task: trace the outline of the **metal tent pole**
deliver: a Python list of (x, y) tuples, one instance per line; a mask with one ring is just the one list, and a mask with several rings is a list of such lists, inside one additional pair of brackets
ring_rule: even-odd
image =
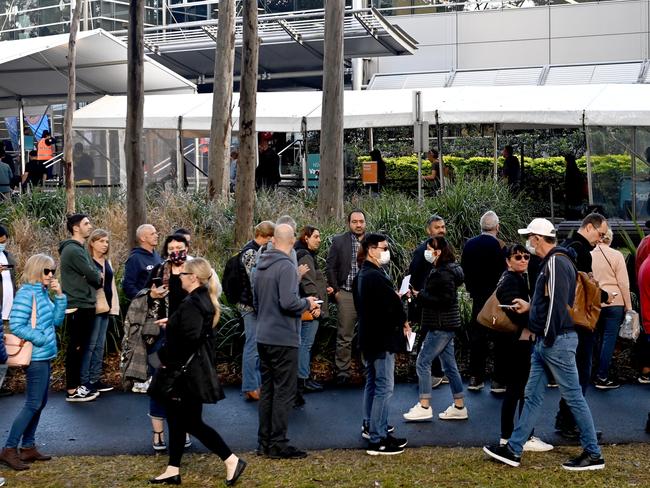
[(437, 133), (438, 157), (440, 188), (441, 192), (444, 192), (446, 185), (444, 175), (443, 152), (443, 147), (442, 128), (439, 122), (438, 110), (436, 110), (435, 114)]
[(583, 129), (585, 138), (586, 152), (585, 152), (587, 172), (588, 194), (588, 201), (589, 205), (593, 205), (593, 177), (592, 172), (591, 149), (591, 138), (589, 129), (584, 123), (584, 113), (583, 116)]
[(25, 149), (24, 130), (24, 110), (22, 98), (19, 98), (19, 131), (20, 151), (21, 171), (21, 175), (25, 173), (26, 164), (25, 157)]
[(498, 140), (497, 125), (498, 124), (494, 123), (493, 128), (493, 164), (494, 180), (497, 181), (498, 179)]

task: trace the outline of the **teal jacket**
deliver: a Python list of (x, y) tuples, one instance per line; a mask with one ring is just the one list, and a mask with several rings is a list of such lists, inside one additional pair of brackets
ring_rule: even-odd
[[(42, 361), (54, 359), (57, 354), (57, 344), (55, 326), (60, 326), (64, 320), (67, 301), (66, 295), (56, 295), (53, 303), (50, 299), (48, 292), (40, 283), (23, 285), (15, 296), (9, 320), (11, 332), (22, 339), (29, 341), (33, 344), (32, 361)], [(36, 327), (32, 329), (32, 307), (35, 300), (36, 306)]]
[(102, 286), (101, 274), (92, 261), (89, 254), (82, 244), (73, 239), (62, 241), (59, 247), (61, 275), (61, 284), (63, 292), (68, 297), (68, 308), (95, 308), (96, 300), (96, 290)]

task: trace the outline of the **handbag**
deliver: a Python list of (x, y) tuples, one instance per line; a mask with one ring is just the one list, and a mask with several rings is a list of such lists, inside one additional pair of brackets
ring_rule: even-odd
[(496, 295), (496, 289), (490, 296), (477, 316), (477, 322), (484, 326), (499, 332), (513, 333), (518, 331), (518, 327), (512, 322), (503, 309), (499, 307), (500, 303)]
[(153, 376), (147, 392), (148, 395), (155, 399), (162, 400), (169, 400), (175, 398), (178, 393), (178, 389), (177, 389), (179, 381), (187, 370), (189, 366), (196, 354), (196, 352), (190, 356), (186, 362), (181, 368), (177, 369), (166, 367), (157, 368)]
[(110, 306), (107, 301), (105, 292), (102, 287), (96, 291), (96, 314), (102, 314), (110, 311)]
[[(6, 364), (10, 367), (25, 367), (30, 365), (32, 355), (33, 347), (32, 343), (11, 333), (5, 333), (4, 336), (5, 346), (8, 357)], [(36, 329), (36, 305), (35, 296), (33, 296), (31, 320), (32, 329)]]
[(315, 319), (312, 314), (309, 310), (305, 310), (304, 312), (303, 310), (301, 317), (301, 321), (311, 321), (315, 320)]
[(626, 317), (624, 321), (620, 326), (619, 335), (622, 339), (626, 339), (636, 341), (640, 334), (640, 328), (639, 314), (635, 311), (629, 311), (626, 313)]

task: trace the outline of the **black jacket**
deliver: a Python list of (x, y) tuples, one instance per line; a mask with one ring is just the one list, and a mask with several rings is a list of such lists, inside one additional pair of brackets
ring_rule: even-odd
[(359, 325), (358, 334), (359, 346), (364, 356), (368, 361), (383, 357), (386, 352), (396, 353), (404, 351), (406, 343), (403, 328), (406, 321), (406, 315), (401, 300), (397, 294), (389, 277), (384, 271), (369, 261), (364, 261), (359, 273), (355, 279), (353, 289), (353, 297), (358, 316)]
[(187, 296), (181, 303), (179, 307), (169, 320), (166, 329), (166, 340), (158, 353), (161, 362), (164, 367), (179, 370), (185, 365), (190, 357), (195, 354), (194, 358), (190, 361), (189, 366), (177, 393), (181, 399), (188, 399), (205, 403), (213, 403), (223, 398), (223, 392), (219, 384), (214, 365), (215, 352), (214, 347), (215, 338), (212, 325), (215, 310), (206, 287), (200, 286)]
[(433, 268), (433, 265), (424, 259), (424, 252), (427, 248), (427, 243), (428, 239), (425, 239), (415, 250), (412, 255), (412, 259), (409, 268), (409, 274), (411, 275), (410, 284), (415, 290), (420, 291), (423, 287), (427, 277)]
[(326, 276), (328, 285), (332, 287), (335, 293), (338, 292), (341, 287), (345, 286), (346, 281), (351, 269), (352, 255), (352, 244), (351, 237), (352, 233), (348, 231), (333, 237), (326, 261)]
[(463, 249), (461, 260), (461, 265), (464, 271), (466, 288), (474, 301), (485, 302), (494, 291), (501, 276), (506, 267), (505, 258), (500, 241), (492, 235), (482, 234), (467, 241)]
[(462, 268), (457, 263), (447, 263), (438, 267), (434, 267), (427, 278), (423, 288), (417, 296), (417, 300), (422, 308), (422, 319), (421, 324), (424, 330), (455, 330), (461, 326), (460, 314), (456, 288), (463, 284), (464, 276)]
[[(501, 305), (511, 305), (516, 297), (530, 303), (530, 289), (527, 273), (520, 273), (506, 270), (503, 274), (496, 288), (496, 296)], [(505, 309), (506, 314), (514, 324), (518, 326), (520, 334), (522, 329), (528, 327), (528, 313), (519, 313)]]

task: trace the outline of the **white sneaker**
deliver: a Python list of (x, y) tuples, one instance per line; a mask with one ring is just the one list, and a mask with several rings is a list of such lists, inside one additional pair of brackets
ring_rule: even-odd
[(461, 409), (456, 408), (454, 404), (451, 404), (446, 410), (442, 412), (438, 415), (440, 419), (447, 420), (463, 420), (468, 419), (468, 412), (466, 406)]
[(538, 437), (533, 436), (524, 444), (523, 449), (524, 451), (533, 452), (546, 452), (552, 450), (554, 447), (538, 438)]
[(134, 384), (132, 388), (132, 392), (137, 393), (147, 393), (147, 391), (151, 382), (151, 376), (147, 381), (143, 382), (134, 382)]
[(419, 402), (410, 409), (407, 413), (403, 414), (404, 419), (408, 421), (419, 421), (430, 420), (433, 416), (431, 407), (427, 408), (422, 407)]

